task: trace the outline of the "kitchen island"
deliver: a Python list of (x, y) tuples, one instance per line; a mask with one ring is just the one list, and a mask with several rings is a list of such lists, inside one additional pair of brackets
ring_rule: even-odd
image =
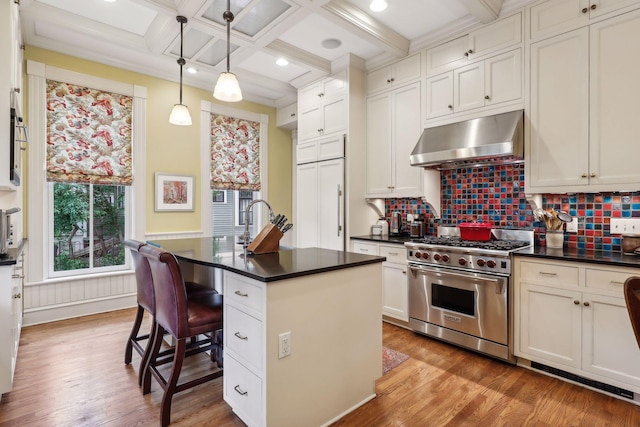
[(382, 374), (382, 325), (381, 321), (382, 263), (386, 258), (317, 248), (284, 249), (272, 254), (243, 256), (242, 247), (227, 239), (209, 238), (193, 238), (152, 242), (177, 255), (187, 278), (202, 277), (202, 271), (188, 271), (190, 266), (219, 271), (208, 282), (224, 293), (224, 399), (248, 426), (314, 426), (327, 425), (375, 397), (375, 382)]

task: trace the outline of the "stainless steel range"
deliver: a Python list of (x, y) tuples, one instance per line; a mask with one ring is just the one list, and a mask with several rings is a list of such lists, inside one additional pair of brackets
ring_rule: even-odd
[(533, 230), (515, 230), (493, 229), (491, 240), (485, 242), (461, 240), (456, 227), (438, 227), (438, 237), (428, 236), (423, 239), (406, 243), (409, 279), (409, 325), (414, 331), (446, 341), (513, 363), (515, 359), (512, 350), (512, 300), (511, 279), (512, 251), (533, 245), (534, 234)]

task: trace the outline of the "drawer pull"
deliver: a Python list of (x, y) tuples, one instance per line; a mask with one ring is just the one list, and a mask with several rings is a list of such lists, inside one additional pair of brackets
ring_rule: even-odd
[(238, 394), (243, 395), (243, 396), (248, 394), (248, 392), (241, 389), (239, 385), (236, 385), (234, 388), (234, 389)]
[(540, 271), (539, 273), (540, 275), (549, 276), (557, 276), (557, 273), (549, 272)]
[(574, 305), (578, 305), (581, 303), (577, 300), (575, 300), (573, 301)]
[(591, 306), (590, 305), (590, 303), (588, 302), (584, 302), (583, 305), (587, 307)]
[(396, 252), (389, 252), (389, 255), (393, 256), (397, 256), (400, 254)]
[(14, 294), (13, 297), (15, 299), (20, 299), (21, 297), (21, 293), (16, 293), (18, 294)]
[(248, 340), (248, 337), (246, 336), (241, 335), (240, 332), (235, 332), (234, 335), (238, 338), (242, 340)]
[(614, 280), (610, 281), (611, 284), (616, 285), (624, 285), (624, 282), (618, 281), (612, 281)]
[(248, 297), (248, 294), (246, 293), (244, 293), (238, 290), (237, 289), (234, 293), (239, 296), (244, 297)]
[(361, 248), (360, 251), (363, 252), (367, 252), (370, 250), (363, 248)]

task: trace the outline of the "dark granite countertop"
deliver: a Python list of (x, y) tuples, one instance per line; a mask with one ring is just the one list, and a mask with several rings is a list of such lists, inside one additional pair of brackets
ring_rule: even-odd
[(399, 244), (403, 245), (406, 242), (410, 242), (412, 239), (409, 234), (402, 234), (400, 235), (394, 235), (374, 236), (370, 235), (352, 236), (351, 237), (352, 240), (362, 240), (375, 242), (380, 243), (386, 243)]
[(263, 282), (269, 282), (376, 263), (386, 261), (385, 257), (375, 256), (317, 248), (281, 248), (279, 252), (270, 254), (250, 255), (245, 259), (241, 245), (236, 245), (230, 237), (225, 239), (208, 237), (204, 238), (174, 239), (151, 242), (175, 254), (178, 259), (197, 264), (224, 269)]
[(0, 255), (0, 266), (12, 265), (16, 264), (22, 252), (26, 239), (21, 242), (19, 246), (15, 248), (9, 248), (7, 254)]
[(535, 246), (514, 251), (514, 256), (521, 256), (568, 261), (582, 262), (624, 267), (635, 267), (640, 268), (640, 256), (626, 255), (620, 252), (586, 250), (582, 249), (556, 248), (558, 249)]

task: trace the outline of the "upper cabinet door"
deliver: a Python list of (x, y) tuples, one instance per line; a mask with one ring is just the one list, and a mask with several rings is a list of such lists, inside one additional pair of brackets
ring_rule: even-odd
[(395, 178), (393, 184), (393, 193), (398, 196), (403, 195), (414, 197), (422, 194), (422, 168), (410, 165), (410, 156), (422, 132), (422, 121), (420, 108), (421, 92), (421, 83), (416, 83), (399, 88), (393, 92), (392, 109), (392, 136), (394, 148), (392, 153), (393, 159), (392, 165), (393, 169), (392, 174)]
[(522, 98), (522, 61), (521, 48), (517, 50), (493, 57), (485, 60), (485, 93), (485, 106), (516, 100)]
[(458, 69), (454, 70), (454, 111), (458, 112), (483, 107), (484, 105), (484, 61), (479, 61)]
[(453, 113), (453, 71), (434, 76), (426, 79), (426, 118), (428, 119), (448, 115)]
[(468, 42), (469, 42), (468, 50), (469, 58), (472, 59), (506, 48), (513, 45), (521, 43), (522, 39), (522, 14), (518, 13), (510, 17), (503, 19), (476, 31), (470, 33)]
[(469, 54), (468, 49), (469, 41), (468, 43), (469, 36), (466, 35), (430, 49), (426, 50), (426, 69), (427, 75), (436, 74), (443, 71), (449, 70), (466, 63)]
[(587, 25), (590, 16), (582, 10), (588, 10), (588, 0), (550, 0), (534, 6), (530, 10), (530, 17), (531, 39), (536, 40), (569, 28), (574, 28), (580, 25)]
[(367, 98), (367, 123), (366, 172), (366, 194), (371, 195), (385, 195), (391, 192), (391, 183), (392, 181), (390, 164), (392, 145), (391, 146), (392, 129), (391, 119), (392, 115), (392, 97), (390, 93), (386, 92), (381, 94)]

